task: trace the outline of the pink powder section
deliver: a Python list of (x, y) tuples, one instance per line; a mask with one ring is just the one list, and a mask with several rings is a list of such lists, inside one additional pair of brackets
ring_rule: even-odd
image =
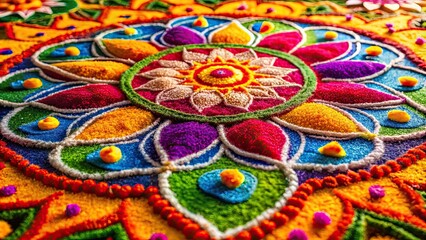
[(272, 49), (279, 50), (284, 52), (288, 52), (294, 48), (297, 44), (301, 42), (303, 38), (299, 31), (286, 31), (288, 32), (284, 32), (270, 35), (264, 38), (257, 46)]
[(337, 42), (335, 43), (326, 43), (316, 44), (300, 48), (293, 53), (293, 55), (303, 60), (306, 64), (310, 65), (310, 64), (322, 62), (330, 60), (338, 57), (345, 54), (349, 49), (352, 43), (346, 42)]

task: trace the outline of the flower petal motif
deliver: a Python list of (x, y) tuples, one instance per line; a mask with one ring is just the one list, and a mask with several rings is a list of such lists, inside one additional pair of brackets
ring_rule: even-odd
[(188, 49), (184, 48), (182, 55), (183, 60), (186, 62), (191, 63), (195, 61), (196, 62), (202, 62), (206, 60), (207, 60), (208, 57), (209, 56), (201, 53), (191, 52), (186, 50)]
[(267, 87), (248, 87), (246, 88), (249, 94), (258, 99), (269, 98), (277, 98), (279, 97), (277, 93), (271, 88)]
[(317, 85), (317, 88), (314, 94), (313, 99), (322, 100), (350, 105), (368, 106), (380, 106), (387, 105), (400, 104), (404, 102), (404, 99), (393, 95), (369, 88), (364, 85), (360, 84), (343, 82), (330, 82), (328, 83), (321, 83)]
[(219, 57), (223, 59), (224, 60), (228, 60), (232, 58), (234, 58), (234, 54), (225, 49), (221, 48), (214, 48), (210, 53), (207, 59), (212, 61)]
[(257, 59), (257, 56), (255, 52), (251, 49), (248, 51), (243, 52), (236, 54), (235, 54), (234, 58), (241, 62), (244, 61)]
[(218, 138), (218, 134), (215, 128), (206, 123), (190, 122), (186, 122), (184, 123), (172, 123), (165, 126), (159, 130), (156, 142), (157, 152), (160, 148), (159, 154), (163, 161), (175, 161), (200, 152), (208, 148)]
[(286, 32), (272, 34), (264, 38), (257, 46), (260, 47), (268, 48), (278, 50), (285, 52), (289, 52), (297, 46), (298, 46), (301, 41), (303, 40), (303, 36), (297, 31), (288, 31)]
[(285, 155), (284, 151), (286, 142), (288, 141), (280, 128), (274, 124), (255, 119), (250, 119), (226, 129), (225, 136), (220, 136), (226, 138), (225, 143), (227, 140), (231, 144), (247, 153), (251, 153), (249, 157), (262, 160), (258, 155), (276, 160), (283, 160)]
[(255, 66), (260, 66), (264, 67), (273, 66), (276, 59), (275, 57), (262, 57), (250, 61), (250, 65)]
[(239, 21), (234, 21), (229, 24), (211, 33), (209, 37), (209, 42), (214, 43), (226, 43), (241, 44), (250, 45), (253, 43), (254, 39), (254, 35), (243, 26), (241, 24)]
[(234, 90), (224, 95), (225, 104), (229, 106), (245, 109), (248, 109), (253, 100), (253, 97), (248, 93), (244, 91), (234, 91)]
[(362, 80), (366, 78), (370, 78), (383, 71), (386, 69), (386, 65), (377, 62), (369, 61), (332, 61), (334, 62), (319, 64), (314, 67), (314, 68), (318, 74), (322, 77), (323, 80), (328, 80), (332, 79), (339, 80), (353, 79), (356, 81)]
[(181, 75), (178, 71), (170, 68), (155, 68), (157, 69), (150, 70), (146, 72), (140, 73), (139, 75), (147, 78), (151, 78), (166, 77), (177, 77)]
[(168, 44), (174, 46), (193, 44), (201, 44), (206, 42), (206, 41), (205, 37), (197, 32), (192, 30), (192, 29), (182, 26), (178, 26), (167, 30), (166, 31), (163, 36), (163, 40)]
[[(94, 78), (106, 80), (112, 80), (116, 81), (120, 80), (121, 76), (124, 72), (130, 68), (128, 65), (122, 63), (111, 61), (75, 61), (71, 62), (65, 62), (55, 63), (51, 65), (65, 71), (82, 77), (89, 78)], [(62, 72), (56, 72), (60, 74)]]
[(197, 92), (192, 95), (191, 96), (191, 102), (196, 109), (200, 112), (202, 112), (205, 108), (209, 108), (210, 107), (215, 106), (223, 102), (223, 97), (216, 91), (207, 91), (203, 91)]
[(306, 64), (311, 65), (311, 64), (325, 62), (343, 56), (350, 50), (351, 44), (350, 42), (335, 42), (337, 43), (331, 42), (333, 43), (325, 43), (315, 44), (300, 48), (295, 51), (292, 55), (296, 56), (304, 61)]
[(290, 73), (296, 70), (297, 69), (284, 68), (272, 66), (268, 66), (270, 67), (263, 67), (255, 71), (257, 73), (269, 75), (273, 76), (282, 77), (286, 76)]
[(191, 66), (187, 63), (182, 61), (172, 60), (159, 60), (158, 62), (160, 65), (161, 66), (165, 68), (172, 68), (176, 70), (184, 70), (189, 68)]
[(102, 41), (102, 42), (109, 53), (119, 58), (126, 59), (130, 59), (134, 61), (139, 61), (150, 55), (157, 53), (158, 49), (151, 44), (150, 43), (137, 40), (119, 39), (106, 39)]
[(281, 87), (300, 86), (299, 84), (292, 83), (287, 81), (283, 79), (278, 77), (274, 78), (270, 78), (266, 77), (267, 78), (256, 78), (257, 81), (263, 86), (277, 87)]
[(193, 94), (193, 90), (191, 87), (177, 86), (177, 87), (167, 90), (164, 91), (159, 94), (156, 99), (156, 102), (159, 103), (164, 102), (162, 101), (176, 100), (188, 98)]
[(45, 105), (54, 107), (58, 110), (67, 110), (83, 111), (91, 109), (104, 107), (109, 105), (123, 101), (127, 99), (125, 95), (121, 91), (118, 87), (112, 85), (104, 84), (89, 84), (86, 85), (64, 90), (53, 94), (41, 99), (40, 99), (35, 102)]
[(135, 90), (146, 89), (154, 91), (160, 91), (168, 89), (173, 88), (180, 82), (183, 80), (175, 78), (169, 77), (157, 77), (159, 78), (155, 78), (144, 84), (136, 88), (135, 89)]

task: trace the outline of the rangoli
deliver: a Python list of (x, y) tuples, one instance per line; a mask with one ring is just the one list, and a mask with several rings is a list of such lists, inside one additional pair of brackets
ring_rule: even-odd
[(423, 1), (400, 0), (386, 1), (330, 1), (286, 2), (190, 0), (178, 1), (85, 1), (43, 0), (26, 1), (11, 0), (0, 2), (0, 70), (0, 239), (147, 239), (151, 240), (266, 239), (426, 239), (426, 86), (425, 19), (422, 15)]

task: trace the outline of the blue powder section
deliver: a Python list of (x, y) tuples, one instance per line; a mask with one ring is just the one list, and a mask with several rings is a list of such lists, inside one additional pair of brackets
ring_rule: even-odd
[(359, 54), (355, 57), (354, 56), (353, 60), (364, 60), (375, 61), (386, 64), (389, 64), (390, 62), (398, 57), (398, 55), (392, 51), (391, 51), (386, 48), (381, 48), (383, 49), (383, 53), (376, 57), (372, 57), (367, 55), (365, 51), (367, 48), (375, 45), (371, 44), (361, 43), (361, 50)]
[[(44, 58), (40, 56), (40, 60), (54, 60), (55, 58), (59, 58), (61, 59), (66, 58), (67, 60), (80, 59), (96, 57), (91, 53), (92, 40), (87, 42), (69, 43), (64, 45), (57, 48), (52, 52), (48, 58), (47, 56)], [(67, 56), (65, 53), (65, 49), (69, 47), (76, 47), (80, 50), (80, 54), (77, 56)]]
[(149, 40), (152, 35), (163, 30), (165, 30), (165, 27), (156, 25), (143, 25), (138, 27), (130, 26), (137, 30), (137, 33), (133, 35), (127, 35), (124, 33), (124, 29), (121, 29), (108, 34), (103, 37), (105, 39), (128, 39)]
[(390, 94), (394, 95), (395, 94), (391, 92), (385, 88), (377, 84), (373, 83), (366, 83), (363, 85), (365, 85), (370, 88), (384, 92)]
[[(340, 59), (350, 56), (356, 52), (358, 48), (357, 45), (358, 44), (351, 43), (352, 47), (349, 53), (348, 53), (340, 58), (338, 59)], [(349, 58), (352, 59), (354, 58)], [(359, 56), (359, 53), (358, 54)]]
[(323, 146), (330, 142), (330, 140), (315, 139), (306, 135), (306, 142), (305, 151), (297, 162), (297, 163), (302, 164), (309, 163), (325, 165), (331, 164), (334, 165), (342, 164), (360, 160), (366, 156), (374, 150), (374, 146), (373, 142), (362, 138), (358, 138), (347, 140), (337, 140), (345, 150), (347, 155), (345, 157), (341, 158), (328, 157), (323, 155), (318, 152), (318, 148)]
[(95, 166), (106, 170), (115, 171), (130, 169), (135, 168), (141, 168), (145, 169), (153, 167), (149, 162), (145, 161), (142, 155), (139, 151), (138, 146), (139, 148), (139, 142), (133, 142), (135, 143), (119, 144), (114, 145), (119, 148), (122, 152), (122, 159), (115, 163), (107, 163), (103, 162), (99, 155), (101, 149), (89, 154), (86, 158), (86, 161)]
[(228, 23), (231, 21), (226, 19), (221, 19), (209, 17), (205, 17), (208, 23), (208, 27), (206, 28), (199, 27), (195, 26), (193, 26), (193, 22), (199, 17), (197, 16), (191, 16), (193, 17), (189, 17), (181, 19), (176, 20), (170, 23), (172, 27), (180, 26), (184, 26), (195, 30), (199, 32), (203, 32), (204, 31), (208, 28), (213, 27), (220, 27), (219, 25), (223, 24)]
[(31, 60), (31, 58), (27, 58), (25, 59), (24, 59), (22, 63), (18, 64), (12, 68), (10, 69), (10, 73), (11, 73), (24, 69), (33, 68), (35, 67)]
[[(62, 83), (55, 83), (51, 82), (40, 76), (41, 75), (37, 72), (39, 71), (32, 71), (30, 72), (25, 72), (17, 75), (21, 76), (20, 77), (20, 79), (17, 79), (17, 81), (21, 80), (23, 81), (29, 78), (39, 78), (42, 82), (43, 86), (37, 89), (33, 92), (25, 96), (25, 100), (26, 99), (37, 94), (42, 91), (46, 90), (50, 88), (58, 85)], [(15, 92), (24, 91), (28, 91), (25, 89), (21, 90), (10, 90)]]
[(38, 126), (38, 121), (42, 119), (23, 125), (19, 127), (19, 130), (26, 134), (26, 138), (32, 139), (35, 140), (40, 140), (50, 142), (59, 142), (63, 140), (66, 136), (66, 131), (68, 127), (75, 119), (65, 118), (57, 116), (54, 117), (60, 121), (60, 125), (56, 128), (51, 130), (40, 130)]
[[(404, 92), (417, 90), (422, 88), (425, 84), (426, 80), (426, 76), (423, 74), (404, 69), (396, 67), (393, 67), (385, 73), (381, 75), (378, 77), (374, 78), (374, 81), (378, 82), (393, 88), (399, 91), (403, 91)], [(398, 80), (398, 78), (403, 76), (410, 76), (416, 78), (418, 81), (417, 85), (413, 87), (406, 87), (402, 86)]]
[(219, 152), (220, 148), (220, 144), (217, 144), (217, 145), (199, 157), (193, 159), (188, 163), (184, 165), (194, 165), (206, 163), (211, 159)]
[(371, 132), (375, 131), (374, 130), (374, 122), (370, 118), (365, 115), (355, 111), (347, 109), (343, 109), (347, 112), (358, 121)]
[(199, 177), (198, 181), (198, 185), (202, 191), (219, 199), (229, 203), (240, 203), (248, 200), (251, 196), (255, 190), (257, 186), (257, 178), (249, 172), (242, 170), (238, 170), (243, 174), (245, 178), (244, 182), (238, 187), (234, 189), (230, 189), (224, 185), (221, 181), (220, 173), (225, 169), (218, 169), (206, 173)]
[[(160, 157), (159, 157), (155, 148), (154, 141), (154, 135), (156, 134), (151, 134), (147, 140), (145, 142), (144, 149), (147, 154), (151, 157), (151, 159), (159, 163), (161, 162)], [(153, 132), (152, 130), (150, 133)]]
[(317, 41), (317, 43), (326, 42), (341, 41), (351, 40), (355, 40), (355, 38), (351, 35), (342, 32), (336, 31), (338, 33), (338, 37), (335, 39), (330, 41), (325, 39), (324, 36), (326, 32), (330, 31), (331, 30), (322, 29), (318, 29), (316, 30), (312, 30), (306, 31), (310, 33), (312, 32), (315, 34)]
[(282, 128), (288, 136), (289, 140), (288, 138), (287, 141), (290, 141), (290, 145), (288, 159), (290, 159), (296, 154), (299, 149), (301, 144), (301, 140), (300, 136), (297, 132), (292, 130), (288, 128)]
[[(408, 109), (404, 107), (398, 107), (396, 108), (387, 109), (381, 110), (363, 110), (366, 112), (372, 115), (380, 122), (381, 126), (403, 129), (420, 127), (426, 125), (426, 120), (422, 117)], [(388, 119), (387, 114), (390, 111), (396, 109), (406, 111), (411, 117), (410, 121), (406, 123), (401, 123), (392, 121)]]

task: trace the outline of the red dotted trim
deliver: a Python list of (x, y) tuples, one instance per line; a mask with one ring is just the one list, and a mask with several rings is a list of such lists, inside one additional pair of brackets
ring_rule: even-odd
[(22, 156), (5, 146), (5, 142), (0, 141), (0, 158), (11, 163), (10, 164), (16, 167), (28, 177), (33, 178), (48, 186), (69, 191), (76, 193), (80, 192), (93, 193), (101, 197), (119, 198), (136, 197), (144, 196), (145, 189), (142, 184), (137, 184), (133, 186), (125, 185), (122, 186), (117, 184), (109, 185), (105, 182), (96, 182), (93, 180), (86, 180), (72, 179), (65, 176), (60, 176), (54, 173), (50, 173), (46, 170), (41, 168), (37, 165), (32, 164)]

